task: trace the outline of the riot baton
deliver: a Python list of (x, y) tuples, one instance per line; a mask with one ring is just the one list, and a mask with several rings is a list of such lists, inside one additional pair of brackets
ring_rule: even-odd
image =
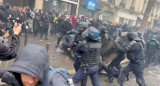
[(30, 27), (26, 26), (25, 36), (24, 45), (25, 47), (27, 43), (28, 32), (28, 28)]
[(115, 41), (107, 32), (107, 36), (115, 43)]

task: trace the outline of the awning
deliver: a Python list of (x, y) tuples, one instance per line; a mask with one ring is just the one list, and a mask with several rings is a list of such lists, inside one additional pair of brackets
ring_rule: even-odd
[(75, 2), (70, 0), (60, 0), (62, 1), (74, 4), (76, 4), (77, 6), (78, 2)]

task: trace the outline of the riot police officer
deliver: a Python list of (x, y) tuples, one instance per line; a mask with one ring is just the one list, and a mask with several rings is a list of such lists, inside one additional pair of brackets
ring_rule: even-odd
[(152, 59), (153, 61), (155, 58), (155, 54), (156, 56), (158, 49), (159, 51), (159, 43), (156, 39), (156, 35), (153, 35), (151, 39), (147, 42), (147, 44), (146, 49), (147, 47), (146, 52), (146, 59), (147, 65), (146, 66), (148, 67)]
[[(82, 38), (82, 33), (86, 30), (88, 26), (87, 22), (81, 22), (79, 25), (79, 32), (76, 34), (74, 42), (73, 47), (76, 47), (76, 43), (77, 44), (82, 41), (86, 39), (83, 37)], [(76, 71), (77, 72), (80, 67), (81, 63), (80, 64), (79, 53), (75, 52), (75, 56), (74, 67)], [(81, 86), (86, 86), (87, 78), (86, 78), (82, 80), (81, 81)]]
[(124, 80), (125, 82), (126, 77), (128, 77), (130, 71), (134, 72), (132, 73), (135, 74), (137, 83), (140, 86), (146, 86), (144, 78), (143, 73), (145, 66), (145, 61), (144, 52), (144, 48), (142, 44), (139, 40), (140, 40), (138, 36), (139, 35), (134, 34), (136, 33), (131, 32), (130, 31), (127, 35), (129, 42), (130, 43), (126, 46), (124, 47), (121, 47), (118, 43), (117, 45), (119, 46), (117, 46), (119, 49), (127, 54), (127, 58), (131, 61), (130, 62), (127, 66), (128, 67), (123, 68), (125, 69), (123, 70), (119, 80), (119, 85), (122, 86), (123, 86)]
[(81, 80), (87, 77), (88, 76), (92, 77), (91, 78), (91, 79), (93, 86), (100, 86), (99, 80), (98, 78), (99, 62), (101, 54), (101, 42), (99, 40), (99, 32), (96, 28), (92, 27), (90, 27), (87, 32), (88, 37), (87, 35), (86, 39), (88, 40), (79, 43), (76, 48), (76, 51), (81, 54), (80, 57), (81, 55), (80, 59), (81, 65), (76, 74), (73, 78), (73, 81), (75, 85)]

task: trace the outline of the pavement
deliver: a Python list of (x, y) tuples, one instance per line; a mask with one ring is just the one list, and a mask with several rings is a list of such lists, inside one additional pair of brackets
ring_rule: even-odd
[[(58, 68), (63, 68), (67, 69), (69, 73), (70, 73), (73, 77), (75, 73), (73, 65), (73, 61), (72, 60), (67, 58), (66, 56), (61, 53), (61, 48), (57, 48), (55, 47), (57, 39), (57, 36), (49, 36), (48, 39), (50, 40), (44, 40), (44, 38), (40, 39), (40, 36), (36, 37), (32, 37), (34, 36), (30, 34), (28, 34), (28, 42), (26, 43), (31, 44), (36, 44), (41, 45), (45, 47), (46, 47), (46, 44), (50, 44), (49, 49), (50, 63), (53, 67)], [(160, 86), (159, 84), (160, 82), (160, 66), (150, 66), (150, 67), (145, 69), (144, 76), (145, 80), (147, 84), (147, 86)], [(99, 79), (102, 85), (105, 86), (118, 86), (117, 81), (117, 79), (114, 80), (114, 83), (108, 83), (107, 74), (105, 73), (101, 73), (103, 74), (99, 74)], [(126, 82), (124, 86), (139, 86), (136, 84), (136, 80), (135, 77), (131, 72), (130, 76), (130, 80), (127, 82)], [(12, 61), (6, 62), (2, 62), (2, 66), (1, 64), (0, 69), (4, 69), (6, 68), (6, 64), (8, 63), (8, 64), (7, 68), (8, 67), (12, 64), (14, 60), (10, 60)], [(20, 39), (21, 39), (20, 42), (21, 40), (20, 51), (24, 46), (24, 36), (21, 36)], [(92, 86), (91, 82), (88, 76), (88, 81), (87, 86)], [(124, 68), (126, 64), (127, 66), (127, 63), (125, 63)], [(78, 86), (80, 86), (79, 84)]]

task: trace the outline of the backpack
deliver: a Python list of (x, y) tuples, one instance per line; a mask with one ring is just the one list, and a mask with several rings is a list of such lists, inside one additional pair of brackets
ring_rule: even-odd
[(72, 78), (68, 73), (66, 70), (67, 69), (59, 68), (53, 68), (51, 65), (50, 68), (48, 75), (48, 79), (49, 77), (48, 81), (49, 81), (47, 86), (74, 86), (73, 83)]

